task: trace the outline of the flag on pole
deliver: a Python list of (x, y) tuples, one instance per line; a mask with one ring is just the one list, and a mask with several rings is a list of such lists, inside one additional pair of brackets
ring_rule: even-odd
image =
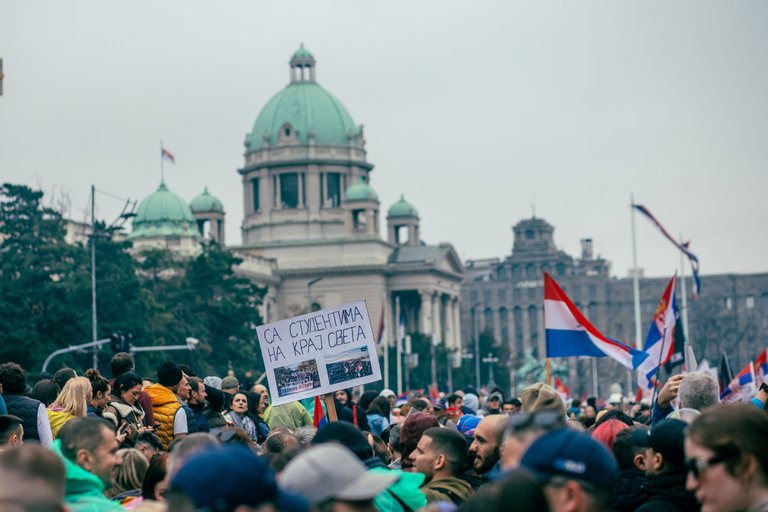
[(690, 242), (680, 242), (674, 239), (669, 233), (645, 206), (637, 204), (633, 204), (632, 206), (652, 222), (669, 241), (673, 243), (676, 247), (688, 257), (692, 271), (694, 284), (692, 291), (695, 298), (699, 296), (701, 284), (699, 274), (699, 260), (697, 256), (692, 253), (689, 249)]
[(753, 362), (750, 361), (736, 376), (726, 387), (720, 395), (721, 402), (727, 403), (732, 402), (749, 401), (756, 392), (758, 387), (755, 384), (754, 367)]
[(600, 357), (609, 356), (628, 368), (634, 369), (648, 356), (644, 352), (634, 349), (618, 341), (609, 338), (601, 334), (575, 306), (555, 281), (548, 273), (544, 273), (545, 323), (547, 357), (560, 357), (581, 356)]
[(327, 423), (327, 419), (322, 401), (319, 396), (314, 396), (313, 425), (316, 429)]
[(666, 287), (655, 312), (644, 345), (644, 351), (648, 356), (639, 366), (637, 380), (640, 387), (645, 390), (652, 388), (652, 378), (657, 374), (659, 367), (665, 364), (671, 359), (674, 352), (675, 344), (674, 336), (677, 316), (677, 306), (675, 296), (676, 276), (673, 276)]
[(381, 314), (377, 332), (377, 345), (380, 351), (382, 352), (387, 349), (386, 334), (386, 299), (382, 301)]
[(722, 354), (718, 372), (719, 376), (718, 380), (721, 393), (723, 392), (728, 385), (734, 378), (734, 374), (729, 360), (727, 355), (724, 351)]
[(756, 384), (758, 387), (763, 383), (768, 383), (768, 348), (763, 350), (763, 351), (754, 362), (754, 367), (756, 379)]
[(173, 154), (169, 151), (164, 148), (161, 148), (161, 156), (162, 160), (167, 161), (168, 161), (175, 164), (175, 158)]

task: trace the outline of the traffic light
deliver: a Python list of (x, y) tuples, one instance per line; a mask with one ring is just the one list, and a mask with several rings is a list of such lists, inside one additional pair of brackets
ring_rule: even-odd
[(127, 335), (127, 336), (121, 333), (112, 333), (110, 336), (110, 344), (111, 348), (114, 353), (125, 352), (129, 352), (131, 347), (132, 334)]

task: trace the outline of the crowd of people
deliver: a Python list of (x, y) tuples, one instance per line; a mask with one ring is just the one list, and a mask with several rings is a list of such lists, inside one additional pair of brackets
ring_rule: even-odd
[(339, 390), (333, 394), (333, 412), (310, 400), (271, 406), (268, 388), (233, 375), (200, 377), (188, 366), (165, 362), (150, 377), (137, 375), (132, 354), (118, 353), (111, 360), (111, 379), (90, 368), (80, 376), (70, 367), (31, 377), (16, 363), (0, 364), (0, 511), (217, 511), (418, 512), (530, 510), (535, 511), (733, 511), (768, 512), (768, 386), (763, 386), (749, 404), (720, 404), (718, 383), (708, 374), (694, 372), (669, 378), (651, 403), (630, 404), (621, 398), (569, 400), (543, 382), (524, 388), (517, 397), (508, 397), (498, 387), (485, 394), (469, 387), (437, 397), (414, 392), (403, 398), (388, 389), (376, 391)]

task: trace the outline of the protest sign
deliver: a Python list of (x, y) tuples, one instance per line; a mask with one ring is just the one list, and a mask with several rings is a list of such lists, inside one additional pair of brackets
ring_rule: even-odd
[(380, 380), (381, 376), (374, 338), (365, 302), (359, 301), (282, 320), (257, 327), (257, 332), (267, 374), (273, 406), (330, 392)]

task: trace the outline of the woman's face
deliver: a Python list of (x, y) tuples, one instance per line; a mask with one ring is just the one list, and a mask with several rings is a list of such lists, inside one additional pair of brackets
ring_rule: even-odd
[(335, 392), (335, 397), (342, 405), (346, 405), (347, 403), (348, 397), (346, 391), (342, 390), (339, 390)]
[(238, 393), (239, 394), (234, 395), (232, 403), (232, 410), (239, 414), (245, 414), (248, 410), (248, 401), (246, 396), (242, 394)]
[(100, 409), (104, 409), (106, 406), (110, 396), (111, 392), (111, 388), (108, 386), (105, 393), (101, 395), (101, 392), (97, 393), (92, 402), (94, 406)]
[(687, 473), (686, 489), (694, 493), (697, 499), (702, 504), (701, 512), (729, 512), (733, 510), (744, 510), (749, 508), (745, 500), (745, 490), (740, 480), (727, 473), (724, 463), (705, 464), (716, 456), (714, 452), (696, 443), (690, 439), (685, 439), (685, 446), (686, 459), (690, 461), (695, 459), (699, 462), (701, 469), (697, 477), (691, 472)]
[(125, 403), (129, 405), (133, 405), (136, 401), (142, 390), (142, 384), (137, 384), (137, 385), (123, 392), (122, 397)]

